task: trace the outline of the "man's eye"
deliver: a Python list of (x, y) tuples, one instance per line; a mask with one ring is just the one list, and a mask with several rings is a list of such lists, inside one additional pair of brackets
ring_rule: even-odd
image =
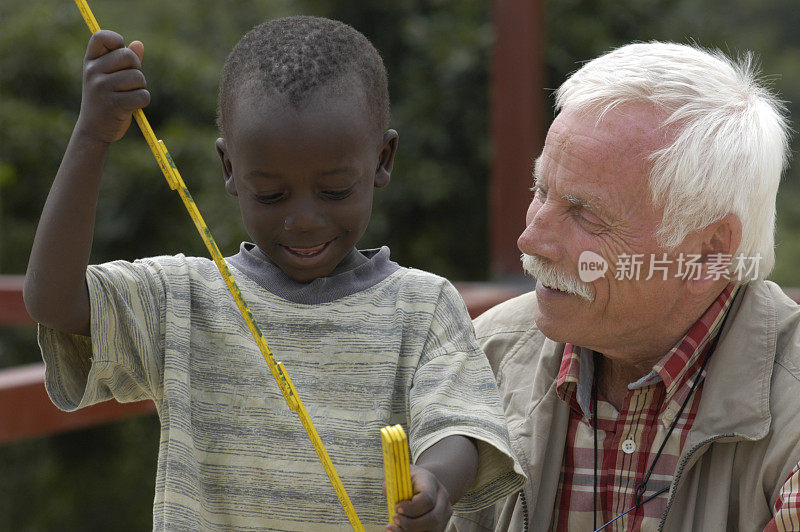
[(577, 216), (579, 216), (582, 221), (593, 226), (598, 226), (603, 225), (601, 221), (598, 217), (582, 208), (576, 208), (575, 211)]
[(273, 193), (275, 194), (259, 195), (255, 196), (257, 201), (261, 203), (268, 204), (274, 203), (278, 201), (283, 197), (283, 193)]
[(338, 200), (346, 198), (353, 192), (353, 188), (348, 188), (341, 190), (326, 190), (322, 191), (322, 195), (330, 199)]

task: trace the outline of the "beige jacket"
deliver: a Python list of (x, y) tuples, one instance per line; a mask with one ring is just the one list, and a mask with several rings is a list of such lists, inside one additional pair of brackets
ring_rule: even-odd
[[(698, 414), (678, 463), (665, 512), (658, 530), (685, 531), (761, 531), (770, 518), (781, 487), (800, 458), (800, 307), (771, 282), (754, 281), (740, 292), (733, 304), (730, 318), (708, 367)], [(524, 498), (514, 494), (481, 512), (455, 516), (448, 530), (469, 531), (525, 531), (535, 531), (550, 530), (564, 450), (569, 411), (568, 406), (556, 396), (555, 384), (564, 345), (545, 338), (532, 321), (535, 293), (529, 293), (497, 306), (475, 320), (476, 333), (493, 367), (503, 399), (512, 445), (529, 479), (524, 488)]]

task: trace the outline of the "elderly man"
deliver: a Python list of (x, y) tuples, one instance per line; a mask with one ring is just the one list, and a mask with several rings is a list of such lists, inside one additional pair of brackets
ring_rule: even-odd
[(748, 57), (739, 64), (690, 46), (654, 42), (625, 46), (587, 63), (556, 91), (557, 116), (534, 168), (533, 196), (519, 243), (525, 269), (537, 279), (536, 291), (502, 304), (475, 320), (476, 331), (497, 376), (514, 447), (529, 479), (523, 490), (488, 511), (455, 517), (450, 527), (459, 530), (771, 530), (800, 530), (800, 309), (774, 284), (763, 280), (774, 264), (773, 241), (776, 192), (788, 153), (787, 127), (780, 103), (757, 82)]

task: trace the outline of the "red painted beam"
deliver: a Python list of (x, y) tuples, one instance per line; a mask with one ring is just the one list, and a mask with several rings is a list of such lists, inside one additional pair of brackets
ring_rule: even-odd
[[(154, 405), (150, 402), (120, 403), (109, 401), (70, 413), (60, 411), (52, 404), (44, 388), (44, 364), (38, 363), (0, 370), (0, 444), (84, 428), (135, 416), (155, 413)], [(531, 287), (524, 285), (496, 285), (481, 283), (464, 283), (456, 285), (466, 302), (471, 316), (475, 317), (498, 303), (522, 293)], [(21, 305), (17, 305), (0, 314), (0, 326), (11, 324), (34, 324)], [(12, 279), (0, 277), (4, 287), (10, 287), (5, 294), (6, 301), (22, 302), (22, 276)], [(31, 335), (36, 333), (31, 328)]]
[(496, 279), (523, 275), (519, 259), (520, 253), (516, 245), (517, 238), (524, 228), (525, 213), (531, 196), (528, 191), (532, 183), (532, 162), (539, 154), (543, 145), (545, 125), (543, 110), (545, 100), (544, 79), (542, 0), (492, 0), (492, 13), (494, 32), (494, 44), (491, 57), (490, 88), (490, 134), (493, 154), (489, 188), (490, 265), (492, 277)]
[(19, 275), (11, 276), (4, 276), (0, 275), (0, 325), (34, 325), (35, 323), (28, 314), (25, 308), (22, 295), (22, 289), (24, 280), (24, 276)]
[(20, 440), (78, 429), (140, 415), (154, 413), (155, 409), (151, 402), (142, 402), (121, 404), (114, 401), (109, 401), (71, 413), (63, 412), (54, 406), (47, 395), (43, 384), (45, 367), (41, 362), (0, 371), (0, 444)]
[[(154, 405), (149, 402), (142, 402), (121, 404), (114, 401), (109, 401), (71, 413), (60, 411), (52, 404), (44, 389), (44, 364), (37, 363), (24, 366), (0, 370), (0, 444), (84, 428), (135, 416), (155, 413)], [(493, 306), (533, 288), (531, 283), (509, 284), (483, 283), (456, 283), (456, 287), (464, 299), (471, 317), (476, 317)], [(800, 301), (800, 289), (788, 288), (784, 291), (796, 301)], [(12, 323), (20, 322), (20, 316), (11, 315)], [(21, 300), (21, 283), (15, 297)], [(7, 324), (0, 320), (0, 325)]]

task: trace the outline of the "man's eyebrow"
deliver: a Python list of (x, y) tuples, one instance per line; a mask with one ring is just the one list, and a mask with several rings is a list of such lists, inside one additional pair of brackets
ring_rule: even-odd
[(572, 194), (564, 194), (563, 198), (571, 204), (577, 206), (588, 208), (595, 210), (595, 203), (589, 200), (584, 199), (576, 196)]
[(542, 155), (536, 158), (533, 164), (533, 169), (532, 173), (534, 180), (534, 185), (540, 185), (542, 181), (541, 167), (541, 163)]
[(580, 197), (570, 193), (562, 195), (563, 199), (570, 203), (574, 207), (580, 207), (589, 210), (609, 222), (612, 222), (618, 218), (608, 209), (604, 205), (599, 199), (590, 194), (588, 198)]

